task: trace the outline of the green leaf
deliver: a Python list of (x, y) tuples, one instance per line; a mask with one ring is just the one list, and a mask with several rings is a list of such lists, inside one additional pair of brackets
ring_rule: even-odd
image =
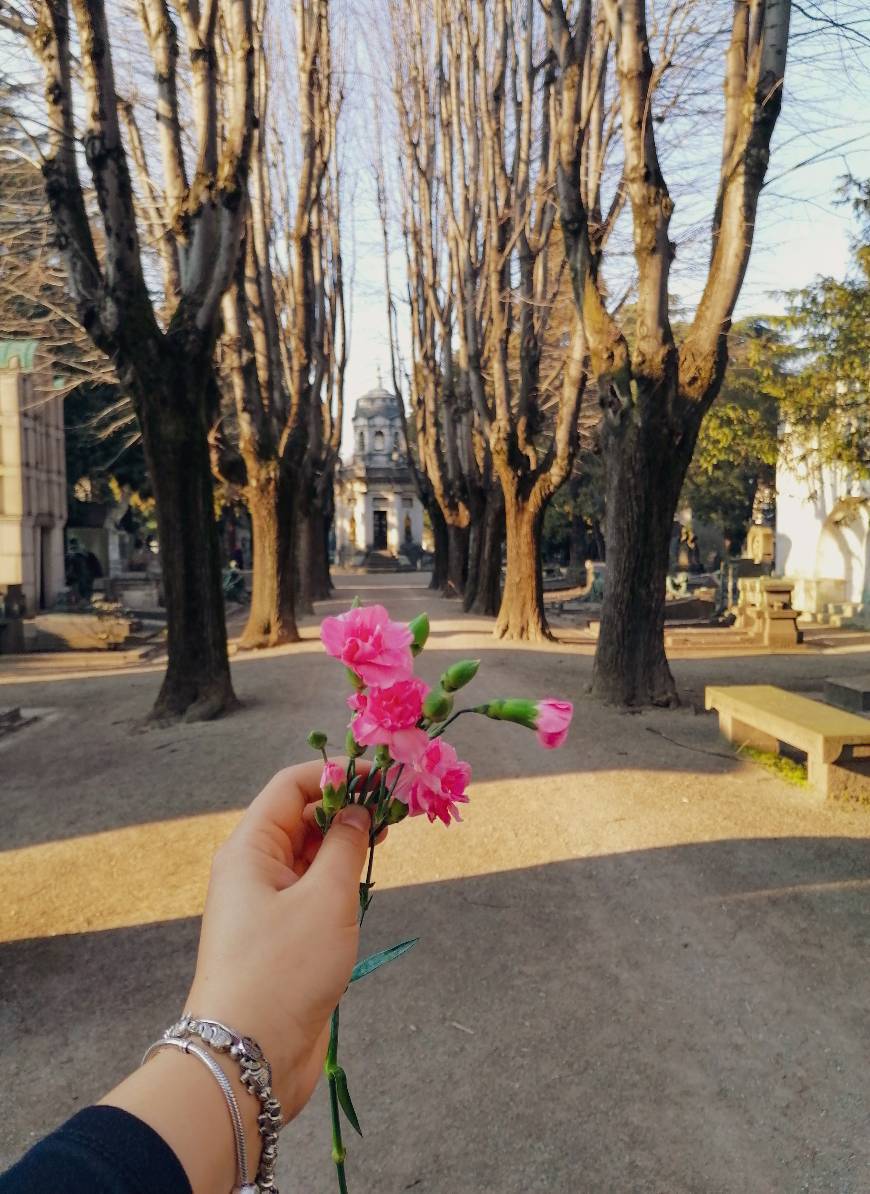
[(361, 1136), (363, 1135), (359, 1122), (349, 1091), (345, 1071), (339, 1065), (334, 1072), (334, 1076), (338, 1101), (347, 1119), (356, 1132)]
[(384, 965), (400, 957), (407, 952), (419, 941), (418, 937), (404, 941), (365, 958), (354, 967), (350, 980), (351, 984)]
[(316, 822), (319, 828), (325, 833), (329, 826), (329, 819), (324, 809), (320, 806), (316, 806), (314, 814)]

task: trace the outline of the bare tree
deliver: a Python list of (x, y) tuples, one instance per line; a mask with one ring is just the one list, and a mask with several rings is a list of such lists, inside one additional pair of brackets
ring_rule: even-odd
[(341, 240), (341, 182), (337, 159), (337, 104), (330, 105), (329, 118), (332, 124), (331, 143), (333, 147), (322, 207), (317, 214), (317, 250), (314, 255), (316, 316), (314, 337), (316, 369), (307, 449), (303, 464), (301, 513), (297, 538), (297, 554), (300, 609), (312, 613), (314, 601), (328, 598), (332, 591), (328, 550), (329, 532), (334, 518), (334, 480), (340, 452), (344, 406), (344, 385), (349, 343), (349, 329), (345, 298), (344, 263)]
[[(674, 205), (661, 167), (656, 127), (668, 114), (657, 110), (657, 91), (686, 37), (714, 38), (720, 18), (716, 7), (674, 0), (658, 18), (658, 61), (653, 61), (645, 0), (581, 0), (569, 10), (562, 0), (540, 0), (548, 17), (550, 44), (555, 61), (558, 132), (557, 187), (562, 226), (576, 304), (584, 330), (603, 413), (599, 437), (606, 470), (607, 581), (592, 690), (603, 699), (620, 703), (673, 703), (677, 698), (663, 643), (665, 580), (675, 507), (702, 420), (718, 392), (726, 365), (728, 332), (752, 246), (756, 208), (768, 161), (771, 136), (780, 111), (791, 7), (789, 0), (735, 0), (725, 61), (724, 129), (719, 182), (712, 218), (710, 263), (703, 291), (683, 343), (677, 344), (669, 316), (669, 272), (674, 250), (668, 232)], [(624, 185), (630, 201), (634, 254), (635, 322), (630, 333), (607, 306), (597, 231), (601, 215), (584, 186), (590, 145), (598, 135), (595, 111), (610, 68), (622, 127)]]
[[(0, 312), (4, 337), (38, 340), (42, 358), (49, 363), (46, 371), (51, 397), (64, 396), (81, 386), (115, 385), (115, 374), (107, 357), (96, 347), (81, 324), (69, 295), (62, 259), (56, 245), (54, 226), (45, 193), (40, 165), (38, 141), (29, 136), (19, 111), (26, 103), (22, 85), (9, 84), (0, 80), (0, 244)], [(33, 401), (41, 402), (46, 395), (36, 393)]]
[(453, 289), (450, 257), (443, 238), (443, 214), (437, 201), (440, 178), (438, 131), (438, 89), (431, 61), (435, 48), (432, 25), (420, 0), (390, 0), (394, 61), (392, 88), (401, 144), (400, 177), (402, 192), (402, 224), (410, 314), (412, 363), (410, 385), (417, 457), (434, 499), (436, 551), (445, 561), (444, 590), (461, 596), (465, 588), (470, 518), (457, 436), (461, 413), (458, 407), (457, 380), (452, 351)]
[(299, 164), (293, 196), (288, 181), (292, 172), (282, 126), (289, 122), (287, 109), (272, 113), (270, 63), (264, 48), (267, 35), (275, 48), (280, 30), (267, 28), (264, 0), (258, 0), (255, 16), (255, 62), (256, 124), (253, 142), (243, 260), (239, 264), (234, 285), (224, 300), (223, 360), (235, 404), (235, 432), (228, 435), (225, 421), (212, 430), (213, 459), (218, 473), (242, 486), (253, 523), (253, 590), (250, 614), (239, 645), (250, 648), (297, 641), (297, 563), (301, 546), (304, 606), (310, 603), (309, 568), (319, 559), (321, 587), (329, 581), (322, 575), (332, 479), (340, 440), (346, 338), (339, 219), (338, 173), (334, 160), (336, 124), (341, 98), (335, 89), (332, 72), (328, 0), (294, 0), (296, 106), (298, 114)]
[[(2, 23), (27, 37), (44, 74), (48, 133), (43, 168), (45, 187), (79, 321), (113, 364), (121, 387), (134, 401), (156, 499), (168, 627), (169, 662), (153, 716), (212, 717), (234, 704), (227, 654), (219, 553), (207, 443), (209, 410), (216, 393), (212, 359), (221, 299), (233, 276), (242, 226), (253, 111), (253, 66), (250, 0), (211, 0), (201, 8), (197, 0), (142, 0), (139, 9), (153, 68), (162, 186), (155, 185), (133, 110), (119, 95), (104, 0), (73, 0), (74, 31), (67, 0), (36, 0), (32, 16), (3, 0)], [(191, 122), (179, 104), (177, 19), (183, 24), (189, 61)], [(88, 204), (80, 175), (79, 139), (93, 185), (97, 209)], [(155, 244), (164, 275), (162, 295), (148, 265), (150, 244)], [(183, 149), (183, 123), (196, 143), (192, 177)], [(137, 194), (132, 176), (138, 167), (145, 175)], [(128, 129), (123, 139), (121, 112)]]
[[(553, 81), (541, 19), (532, 1), (440, 0), (434, 5), (435, 109), (429, 120), (441, 142), (438, 185), (455, 306), (456, 374), (467, 394), (476, 424), (457, 443), (465, 451), (466, 503), (473, 509), (478, 541), (473, 554), (478, 570), (483, 566), (481, 594), (492, 596), (494, 568), (500, 564), (502, 501), (506, 526), (507, 574), (495, 631), (499, 637), (533, 640), (548, 636), (542, 597), (540, 531), (546, 505), (569, 474), (577, 443), (578, 416), (585, 381), (583, 328), (575, 314), (559, 355), (559, 387), (547, 417), (541, 366), (554, 303), (561, 285), (560, 254), (553, 251), (555, 150), (552, 139)], [(425, 30), (418, 14), (413, 27), (420, 57)], [(500, 494), (491, 493), (496, 478)]]
[(447, 570), (447, 526), (429, 480), (417, 455), (415, 436), (411, 437), (404, 395), (405, 374), (399, 344), (398, 317), (392, 280), (390, 222), (387, 176), (384, 161), (380, 109), (376, 107), (377, 125), (376, 153), (372, 166), (383, 247), (384, 287), (392, 387), (397, 398), (409, 468), (419, 499), (429, 517), (434, 539), (433, 567), (430, 588), (442, 591), (448, 587)]

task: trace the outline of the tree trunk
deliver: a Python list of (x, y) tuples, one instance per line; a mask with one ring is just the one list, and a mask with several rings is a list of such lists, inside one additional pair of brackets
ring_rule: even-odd
[(502, 555), (505, 533), (504, 502), (500, 485), (496, 481), (489, 491), (480, 518), (473, 518), (469, 546), (469, 575), (463, 607), (469, 612), (493, 617), (498, 614), (501, 601), (501, 577)]
[(162, 387), (156, 380), (149, 388), (148, 401), (136, 394), (136, 406), (143, 439), (143, 447), (156, 502), (163, 589), (167, 617), (168, 667), (150, 718), (160, 721), (183, 717), (186, 721), (209, 720), (236, 706), (228, 662), (220, 554), (207, 435), (206, 394), (209, 366), (198, 359), (192, 362), (169, 362)]
[(433, 532), (433, 570), (429, 588), (436, 591), (441, 591), (446, 587), (448, 574), (448, 548), (447, 525), (439, 506), (433, 501), (428, 510)]
[(468, 567), (469, 529), (447, 524), (447, 570), (446, 583), (443, 588), (444, 595), (450, 597), (461, 597), (464, 593)]
[(569, 482), (570, 508), (568, 555), (568, 578), (578, 584), (585, 575), (585, 562), (589, 555), (588, 539), (585, 521), (581, 515), (577, 513), (575, 508), (580, 492), (580, 479), (573, 476)]
[(314, 602), (328, 599), (332, 594), (328, 560), (328, 519), (318, 504), (313, 504), (309, 511), (300, 518), (297, 547), (298, 598), (298, 613), (314, 614)]
[(543, 504), (530, 502), (513, 488), (504, 493), (507, 565), (504, 590), (495, 631), (496, 637), (512, 640), (541, 641), (552, 638), (545, 618), (540, 548), (540, 538), (544, 509)]
[(468, 536), (467, 563), (467, 574), (463, 597), (463, 609), (469, 611), (476, 599), (477, 595), (484, 536), (484, 515), (485, 505), (481, 495), (475, 498), (469, 495), (469, 507), (471, 515)]
[[(606, 470), (606, 504), (605, 527), (607, 567), (601, 625), (593, 669), (592, 694), (611, 704), (675, 706), (679, 701), (664, 649), (664, 623), (666, 584), (672, 528), (682, 484), (691, 458), (701, 417), (695, 419), (676, 445), (665, 417), (648, 416), (642, 427), (627, 419), (620, 430), (602, 436)], [(649, 402), (658, 404), (661, 410), (671, 405), (662, 394), (653, 394)]]
[(250, 458), (247, 462), (249, 483), (247, 493), (252, 525), (253, 547), (252, 600), (247, 624), (239, 642), (241, 649), (253, 649), (300, 641), (297, 625), (294, 584), (295, 508), (291, 478), (274, 464), (253, 466)]

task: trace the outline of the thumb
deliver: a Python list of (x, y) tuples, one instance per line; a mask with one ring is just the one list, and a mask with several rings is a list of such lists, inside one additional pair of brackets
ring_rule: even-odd
[(359, 879), (369, 845), (371, 825), (371, 817), (368, 810), (358, 805), (348, 805), (339, 812), (333, 821), (315, 858), (309, 868), (308, 875), (317, 882), (328, 886), (333, 896), (338, 893), (352, 895), (354, 903), (357, 899)]

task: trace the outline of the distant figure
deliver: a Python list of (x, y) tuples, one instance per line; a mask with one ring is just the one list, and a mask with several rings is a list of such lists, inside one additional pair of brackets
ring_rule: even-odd
[(694, 532), (690, 527), (682, 526), (680, 532), (679, 542), (677, 554), (677, 570), (692, 573), (698, 573), (702, 571), (699, 546)]

